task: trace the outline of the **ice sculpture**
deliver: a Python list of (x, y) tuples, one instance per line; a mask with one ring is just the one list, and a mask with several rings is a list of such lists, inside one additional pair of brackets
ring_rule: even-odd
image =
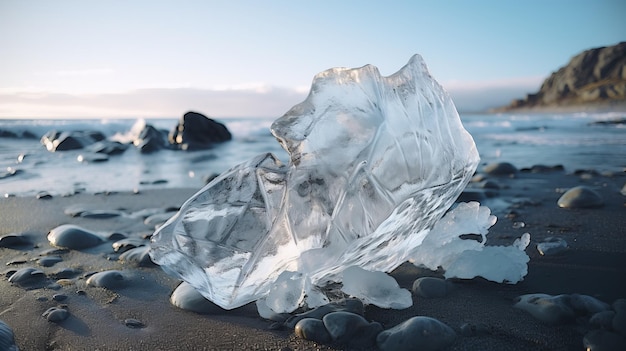
[(283, 165), (271, 154), (261, 155), (220, 175), (186, 202), (178, 213), (153, 235), (150, 254), (153, 260), (168, 272), (185, 280), (213, 302), (228, 310), (267, 296), (271, 285), (283, 271), (299, 272), (307, 277), (304, 283), (319, 286), (341, 279), (342, 270), (353, 265), (372, 271), (389, 271), (406, 261), (465, 187), (479, 160), (473, 139), (463, 127), (451, 98), (430, 75), (421, 57), (416, 54), (399, 72), (387, 77), (381, 76), (376, 67), (369, 65), (356, 69), (332, 68), (315, 76), (308, 98), (274, 122), (270, 130), (290, 156), (289, 165)]

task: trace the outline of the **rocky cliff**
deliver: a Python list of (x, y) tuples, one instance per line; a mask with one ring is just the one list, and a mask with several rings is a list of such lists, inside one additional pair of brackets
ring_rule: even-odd
[(573, 57), (568, 64), (550, 75), (543, 83), (539, 91), (534, 94), (529, 94), (523, 99), (514, 100), (510, 105), (498, 109), (495, 111), (509, 111), (519, 109), (533, 109), (579, 107), (591, 106), (602, 107), (621, 106), (626, 105), (626, 42), (622, 42), (616, 45), (587, 50)]

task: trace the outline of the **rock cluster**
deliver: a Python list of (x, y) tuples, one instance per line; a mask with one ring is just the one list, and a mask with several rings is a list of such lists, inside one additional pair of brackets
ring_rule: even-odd
[[(232, 136), (225, 125), (196, 112), (186, 112), (178, 123), (170, 132), (156, 128), (149, 124), (145, 124), (141, 130), (137, 130), (132, 143), (141, 153), (149, 153), (164, 149), (187, 150), (194, 150), (211, 148), (215, 144), (231, 140)], [(107, 139), (105, 135), (98, 131), (61, 131), (51, 130), (41, 138), (41, 143), (50, 151), (56, 151), (79, 150), (84, 149), (92, 155), (80, 155), (86, 162), (97, 162), (106, 161), (106, 157), (123, 153), (129, 145)], [(95, 159), (93, 155), (98, 155), (103, 156)]]
[(516, 109), (592, 105), (606, 105), (626, 103), (626, 41), (612, 46), (595, 48), (583, 52), (573, 57), (567, 65), (554, 72), (545, 80), (537, 93), (529, 94), (524, 98), (515, 100), (509, 105), (495, 111), (507, 111)]

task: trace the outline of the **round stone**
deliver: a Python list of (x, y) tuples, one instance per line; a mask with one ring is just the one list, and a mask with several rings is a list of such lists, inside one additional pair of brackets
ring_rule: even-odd
[(129, 318), (124, 320), (124, 324), (128, 327), (131, 328), (144, 328), (145, 326), (142, 322), (136, 319), (132, 318)]
[(126, 281), (123, 275), (120, 271), (114, 270), (107, 271), (96, 273), (92, 275), (88, 278), (86, 282), (88, 286), (96, 287), (100, 287), (112, 290), (120, 288), (126, 285)]
[(373, 347), (376, 342), (376, 337), (383, 329), (381, 325), (375, 322), (371, 323), (366, 320), (360, 315), (353, 313), (340, 311), (326, 314), (322, 319), (323, 323), (331, 338), (338, 343), (347, 345), (351, 347), (360, 349)]
[(212, 302), (208, 300), (202, 295), (192, 286), (185, 282), (183, 282), (175, 289), (170, 298), (170, 301), (173, 305), (182, 309), (202, 314), (212, 314), (225, 312), (224, 310)]
[(26, 267), (18, 270), (9, 277), (8, 281), (15, 284), (22, 285), (28, 285), (33, 284), (40, 283), (44, 281), (46, 277), (44, 272), (40, 270), (30, 267)]
[(322, 320), (317, 319), (313, 318), (304, 318), (299, 321), (296, 325), (294, 331), (295, 335), (303, 339), (321, 343), (328, 343), (332, 341), (332, 339), (324, 324)]
[(564, 208), (593, 208), (602, 207), (604, 204), (602, 197), (595, 191), (588, 187), (584, 186), (578, 186), (568, 190), (558, 199), (557, 203), (559, 207)]
[(28, 245), (32, 245), (31, 241), (25, 236), (21, 234), (16, 234), (12, 233), (14, 234), (8, 234), (1, 237), (0, 238), (0, 247), (9, 248), (23, 246)]
[(575, 318), (575, 313), (568, 305), (569, 296), (565, 295), (559, 295), (555, 296), (544, 294), (526, 294), (516, 298), (516, 302), (514, 306), (527, 312), (537, 319), (547, 324), (556, 324), (568, 322)]
[(37, 262), (40, 266), (45, 267), (50, 267), (62, 261), (62, 258), (59, 256), (48, 256), (37, 259)]
[(508, 176), (516, 174), (518, 171), (516, 167), (510, 163), (506, 162), (499, 162), (497, 163), (493, 163), (486, 165), (483, 169), (484, 172), (490, 175), (499, 176)]
[(149, 253), (149, 246), (140, 246), (142, 247), (137, 247), (129, 250), (120, 255), (119, 260), (122, 262), (129, 263), (133, 264), (137, 266), (148, 267), (153, 267), (157, 265), (151, 260)]
[(62, 308), (55, 307), (51, 307), (42, 314), (42, 317), (46, 318), (49, 322), (59, 323), (65, 320), (69, 317), (69, 313), (66, 309)]
[(377, 345), (383, 351), (404, 351), (415, 350), (417, 346), (419, 350), (430, 351), (441, 350), (451, 345), (456, 338), (456, 334), (453, 329), (436, 319), (423, 316), (413, 317), (402, 323), (392, 328), (379, 333), (377, 337)]
[(77, 250), (96, 246), (102, 243), (103, 239), (98, 235), (75, 225), (66, 224), (57, 227), (51, 230), (47, 237), (49, 241), (53, 246)]

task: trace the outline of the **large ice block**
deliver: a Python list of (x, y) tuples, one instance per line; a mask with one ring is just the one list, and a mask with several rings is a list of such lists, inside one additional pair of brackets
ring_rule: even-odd
[(186, 202), (178, 213), (152, 236), (151, 258), (167, 271), (185, 280), (209, 299), (224, 308), (232, 309), (265, 296), (278, 276), (285, 271), (301, 272), (311, 284), (321, 286), (341, 279), (342, 270), (353, 265), (372, 271), (390, 271), (406, 260), (465, 187), (479, 160), (473, 139), (463, 127), (452, 100), (442, 88), (429, 74), (421, 57), (415, 54), (401, 70), (390, 76), (381, 76), (376, 67), (369, 65), (356, 69), (332, 68), (315, 76), (308, 98), (274, 122), (270, 130), (289, 154), (289, 165), (282, 165), (272, 154), (261, 155), (226, 172), (211, 182)]

